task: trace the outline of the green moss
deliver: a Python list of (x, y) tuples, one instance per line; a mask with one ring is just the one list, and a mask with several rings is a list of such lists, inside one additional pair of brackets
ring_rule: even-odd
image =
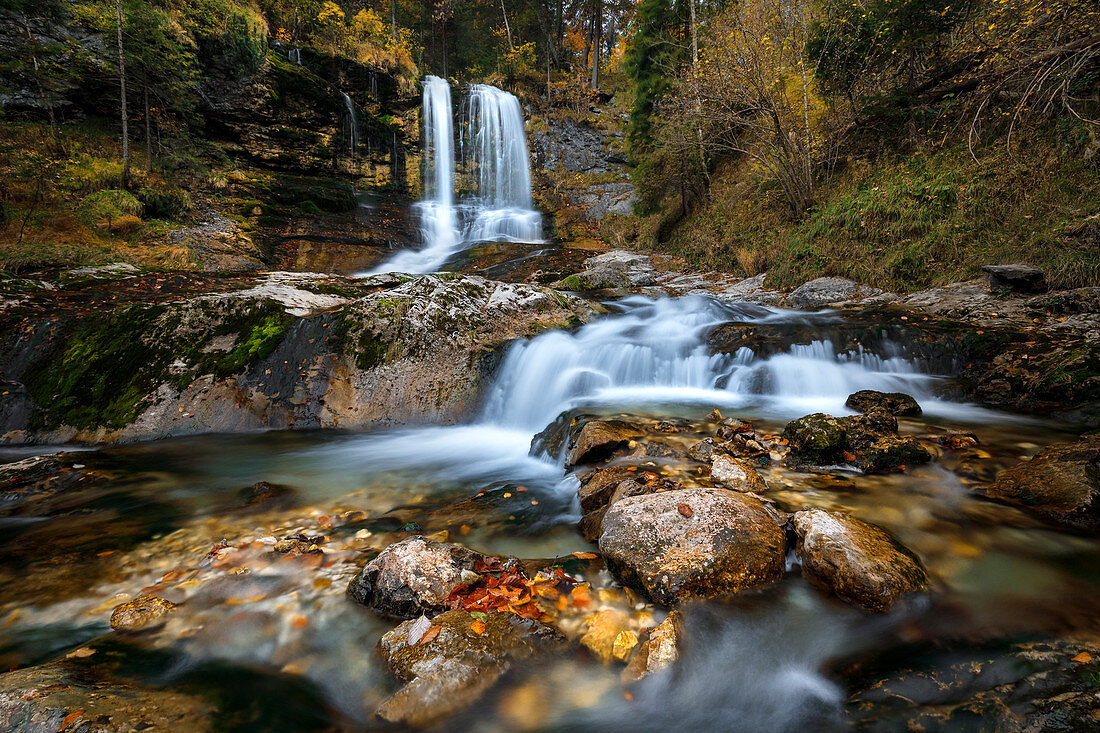
[[(179, 312), (170, 312), (164, 305), (123, 307), (107, 315), (81, 320), (66, 339), (61, 337), (33, 370), (27, 386), (38, 405), (42, 406), (45, 426), (67, 425), (83, 429), (120, 428), (132, 422), (146, 407), (145, 400), (163, 383), (183, 390), (197, 377), (207, 374), (222, 377), (237, 374), (271, 354), (283, 339), (292, 320), (275, 301), (265, 301), (257, 306), (245, 302), (238, 312), (218, 313), (212, 325), (199, 334), (181, 329), (182, 319)], [(229, 351), (209, 348), (212, 342), (227, 336), (237, 336)]]
[(563, 289), (574, 291), (583, 291), (588, 289), (587, 283), (578, 275), (574, 274), (567, 277), (561, 281), (560, 286)]
[(364, 328), (356, 341), (356, 351), (355, 358), (357, 367), (362, 370), (370, 369), (385, 362), (387, 351), (387, 345), (376, 334)]

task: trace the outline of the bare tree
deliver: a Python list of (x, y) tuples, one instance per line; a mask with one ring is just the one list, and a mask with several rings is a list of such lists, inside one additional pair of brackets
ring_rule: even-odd
[(121, 105), (122, 140), (123, 150), (123, 166), (122, 179), (124, 187), (128, 187), (130, 178), (130, 164), (126, 84), (125, 60), (122, 27), (123, 21), (122, 0), (116, 0), (116, 23)]

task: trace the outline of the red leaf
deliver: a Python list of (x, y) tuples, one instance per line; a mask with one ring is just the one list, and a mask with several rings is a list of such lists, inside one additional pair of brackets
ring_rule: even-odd
[(680, 504), (678, 507), (678, 512), (685, 517), (689, 518), (693, 516), (693, 510), (686, 504)]

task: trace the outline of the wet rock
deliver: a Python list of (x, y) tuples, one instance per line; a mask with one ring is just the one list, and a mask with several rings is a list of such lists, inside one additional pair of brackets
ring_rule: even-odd
[(635, 477), (636, 473), (625, 466), (612, 466), (607, 468), (597, 470), (592, 473), (583, 481), (578, 493), (581, 509), (586, 512), (599, 508), (607, 504), (619, 483)]
[(579, 641), (587, 648), (602, 662), (606, 664), (617, 658), (624, 662), (638, 642), (637, 634), (632, 630), (630, 616), (626, 612), (615, 609), (606, 609), (592, 615), (586, 619), (586, 631)]
[(779, 578), (784, 571), (785, 535), (758, 500), (729, 490), (704, 488), (655, 493), (627, 498), (612, 504), (603, 518), (599, 547), (610, 570), (620, 582), (645, 593), (656, 602), (668, 606), (692, 597), (715, 597), (771, 582)]
[(941, 731), (967, 730), (1009, 732), (1040, 731), (1095, 731), (1100, 720), (1100, 702), (1094, 681), (1100, 676), (1100, 645), (1093, 640), (1041, 639), (1021, 643), (987, 642), (969, 645), (934, 643), (905, 648), (902, 654), (893, 648), (849, 676), (848, 685), (852, 692), (846, 706), (857, 730), (881, 732), (904, 730)]
[(429, 623), (424, 619), (406, 621), (384, 635), (377, 646), (392, 674), (405, 685), (379, 706), (377, 715), (387, 721), (421, 727), (430, 725), (473, 704), (514, 664), (565, 650), (567, 642), (560, 632), (544, 624), (509, 613), (491, 613), (474, 616), (462, 610), (452, 610), (437, 616)]
[(762, 493), (767, 491), (767, 484), (757, 470), (747, 461), (722, 455), (713, 456), (711, 467), (711, 476), (721, 482), (728, 488), (756, 493)]
[(444, 602), (455, 587), (478, 577), (474, 570), (474, 564), (486, 557), (460, 545), (439, 542), (420, 536), (413, 536), (388, 546), (349, 583), (348, 592), (355, 601), (382, 615), (400, 618), (413, 618), (423, 614), (431, 615), (444, 611)]
[(578, 523), (578, 529), (586, 541), (592, 543), (598, 542), (602, 529), (602, 520), (607, 511), (608, 506), (605, 505), (585, 513)]
[(681, 630), (682, 618), (680, 611), (672, 610), (665, 620), (649, 631), (646, 637), (637, 648), (622, 675), (624, 681), (629, 682), (638, 680), (667, 668), (678, 660), (682, 634)]
[(710, 463), (716, 455), (730, 455), (730, 447), (728, 443), (712, 438), (706, 438), (694, 444), (689, 452), (689, 457), (694, 460), (706, 463)]
[(880, 410), (872, 410), (865, 414), (845, 417), (838, 419), (845, 431), (845, 438), (847, 447), (854, 451), (860, 452), (868, 450), (880, 439), (886, 436), (896, 435), (898, 431), (898, 424), (896, 418), (890, 413)]
[(561, 281), (558, 286), (564, 289), (575, 290), (586, 290), (628, 288), (652, 285), (656, 282), (657, 272), (653, 266), (650, 257), (625, 250), (613, 250), (585, 260), (586, 269)]
[(687, 460), (688, 453), (678, 446), (663, 442), (646, 439), (639, 441), (638, 445), (628, 456), (633, 459), (656, 459), (666, 461), (678, 461)]
[(122, 604), (114, 609), (110, 618), (110, 625), (112, 629), (120, 631), (134, 632), (146, 629), (160, 624), (163, 620), (177, 605), (165, 599), (154, 596), (143, 596)]
[(319, 554), (323, 551), (320, 546), (324, 539), (320, 537), (312, 537), (301, 534), (293, 534), (281, 538), (272, 548), (274, 552), (286, 555)]
[(1059, 291), (1034, 297), (1026, 301), (1026, 306), (1032, 311), (1045, 311), (1052, 314), (1065, 315), (1094, 314), (1100, 313), (1100, 287), (1094, 286), (1064, 291)]
[(755, 430), (751, 424), (735, 418), (724, 418), (717, 427), (715, 435), (716, 438), (723, 441), (729, 441), (740, 435), (750, 435), (750, 437), (755, 438)]
[(980, 442), (977, 436), (971, 433), (955, 433), (938, 434), (931, 437), (937, 444), (949, 450), (959, 451), (976, 448), (980, 446)]
[(568, 460), (569, 466), (587, 462), (594, 462), (608, 458), (615, 450), (625, 447), (631, 440), (643, 436), (645, 432), (631, 424), (618, 420), (593, 420), (584, 425), (570, 449)]
[(803, 575), (813, 585), (872, 612), (887, 612), (906, 595), (926, 588), (928, 580), (920, 561), (882, 529), (845, 515), (815, 509), (796, 512), (794, 516), (794, 526), (798, 539), (797, 552), (802, 564)]
[(914, 438), (909, 436), (883, 436), (858, 456), (857, 465), (866, 473), (887, 473), (900, 471), (906, 467), (930, 462), (933, 457), (929, 451)]
[(793, 308), (812, 308), (862, 298), (870, 297), (881, 294), (882, 290), (862, 285), (847, 278), (835, 277), (821, 277), (803, 284), (790, 293), (784, 300), (784, 304)]
[(1047, 285), (1043, 271), (1039, 268), (1024, 264), (986, 265), (980, 268), (988, 275), (990, 291), (997, 292), (1032, 293), (1047, 291)]
[(904, 393), (885, 393), (873, 390), (861, 390), (850, 395), (845, 402), (846, 406), (861, 413), (867, 413), (872, 411), (879, 410), (895, 416), (918, 416), (922, 414), (922, 410), (914, 398)]
[(1030, 460), (1022, 462), (1000, 473), (992, 484), (984, 488), (982, 493), (987, 497), (1013, 505), (1039, 518), (1070, 530), (1093, 534), (1100, 533), (1100, 435), (1091, 435), (1073, 443), (1053, 445), (1043, 450)]
[(838, 418), (822, 413), (814, 413), (790, 422), (786, 425), (783, 435), (789, 442), (793, 456), (797, 459), (816, 464), (829, 464), (838, 462), (842, 457), (846, 443), (846, 437), (843, 424)]
[(244, 509), (250, 511), (268, 511), (289, 509), (296, 504), (296, 490), (289, 486), (261, 481), (238, 491), (238, 503)]

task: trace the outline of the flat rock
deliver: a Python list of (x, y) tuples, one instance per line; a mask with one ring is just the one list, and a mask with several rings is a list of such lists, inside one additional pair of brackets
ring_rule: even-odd
[(357, 602), (384, 616), (402, 618), (412, 618), (424, 614), (431, 615), (444, 611), (444, 603), (454, 588), (470, 578), (476, 562), (484, 556), (460, 545), (439, 542), (420, 536), (413, 536), (388, 546), (349, 583), (348, 593)]
[(870, 297), (881, 294), (882, 290), (862, 285), (850, 279), (839, 277), (821, 277), (803, 284), (790, 293), (783, 301), (786, 306), (796, 308), (807, 308), (823, 306), (847, 301)]
[(564, 650), (568, 642), (556, 629), (531, 619), (525, 619), (510, 613), (487, 613), (475, 617), (466, 611), (450, 610), (429, 621), (423, 618), (404, 622), (384, 635), (379, 642), (378, 649), (393, 675), (405, 685), (379, 706), (377, 715), (387, 721), (421, 727), (429, 726), (475, 703), (515, 663)]
[(772, 582), (783, 575), (786, 544), (784, 532), (769, 515), (762, 503), (753, 497), (724, 489), (694, 488), (625, 498), (611, 505), (603, 518), (599, 547), (608, 567), (619, 581), (646, 594), (656, 602), (668, 606), (693, 597), (716, 597)]
[(980, 269), (988, 275), (990, 290), (996, 292), (1034, 293), (1047, 291), (1047, 285), (1043, 271), (1039, 268), (1024, 264), (983, 265)]
[(1092, 534), (1100, 533), (1100, 435), (1091, 435), (1073, 443), (1053, 445), (1043, 450), (1030, 460), (1022, 462), (1000, 473), (992, 484), (984, 488), (983, 493), (990, 498), (1014, 505), (1034, 516), (1070, 530)]
[(586, 269), (561, 281), (559, 287), (575, 290), (630, 288), (654, 285), (657, 280), (657, 272), (653, 265), (649, 256), (625, 250), (611, 250), (611, 251), (586, 259), (585, 264)]
[(798, 540), (796, 551), (801, 561), (803, 575), (811, 584), (848, 602), (873, 612), (889, 611), (906, 595), (926, 589), (928, 580), (920, 561), (909, 551), (880, 528), (846, 515), (813, 509), (795, 512), (794, 525)]

